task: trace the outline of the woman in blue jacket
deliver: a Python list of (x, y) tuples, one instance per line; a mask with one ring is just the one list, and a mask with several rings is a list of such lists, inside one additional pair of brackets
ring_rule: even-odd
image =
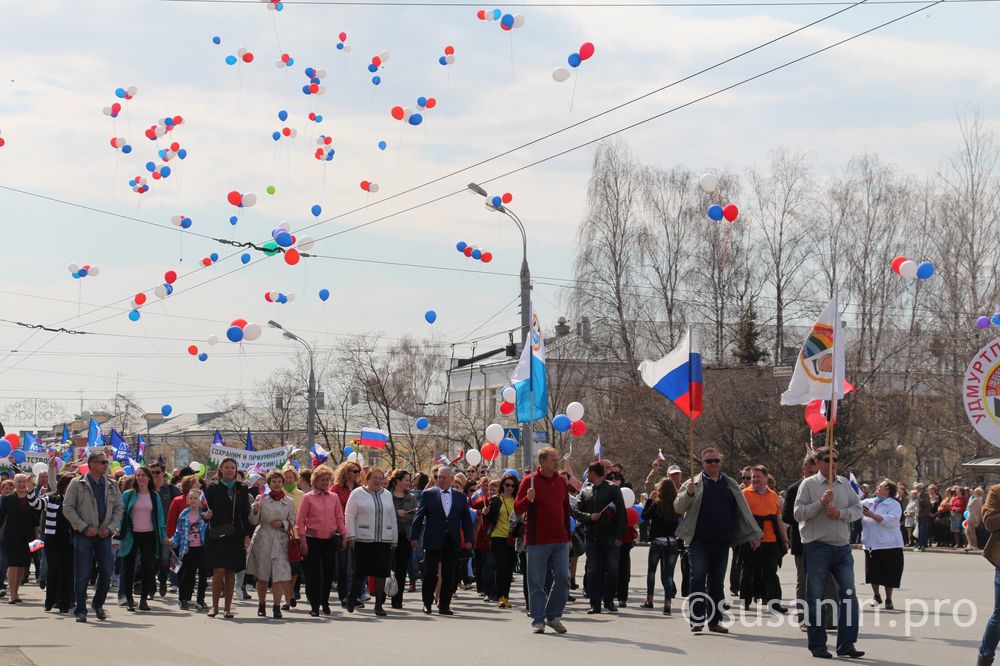
[(154, 577), (162, 544), (166, 543), (165, 518), (159, 497), (152, 489), (152, 476), (149, 469), (144, 466), (136, 470), (134, 477), (134, 488), (122, 494), (123, 510), (119, 533), (120, 545), (119, 556), (123, 561), (121, 584), (126, 591), (126, 606), (128, 611), (134, 612), (133, 583), (135, 572), (135, 557), (140, 556), (140, 577), (141, 595), (139, 610), (150, 611), (147, 600), (154, 595), (156, 582)]

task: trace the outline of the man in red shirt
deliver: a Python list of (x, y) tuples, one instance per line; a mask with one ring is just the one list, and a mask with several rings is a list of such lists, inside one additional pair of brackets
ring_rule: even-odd
[[(570, 508), (566, 480), (558, 473), (559, 455), (555, 448), (545, 447), (538, 452), (539, 471), (526, 475), (519, 488), (514, 507), (516, 514), (526, 514), (525, 534), (529, 604), (533, 633), (544, 633), (546, 624), (560, 634), (567, 632), (561, 618), (569, 593), (569, 576)], [(545, 584), (547, 576), (551, 576), (551, 587), (547, 594)]]

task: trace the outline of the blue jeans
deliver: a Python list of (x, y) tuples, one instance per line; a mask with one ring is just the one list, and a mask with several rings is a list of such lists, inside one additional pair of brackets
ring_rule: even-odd
[(918, 517), (918, 531), (917, 548), (925, 548), (928, 546), (933, 524), (930, 516)]
[(586, 545), (586, 562), (587, 590), (591, 608), (599, 610), (603, 604), (609, 606), (614, 603), (618, 580), (618, 568), (621, 548), (615, 546), (613, 536), (607, 535), (598, 537), (587, 536)]
[[(724, 592), (730, 544), (725, 542), (706, 542), (695, 540), (687, 549), (691, 575), (689, 591), (693, 598), (690, 605), (690, 621), (692, 625), (702, 625), (717, 626), (723, 618), (721, 605), (724, 599)], [(711, 602), (712, 608), (706, 609), (706, 593)]]
[[(527, 560), (527, 578), (530, 612), (533, 624), (542, 623), (545, 619), (561, 619), (569, 591), (569, 543), (553, 543), (549, 544), (530, 545), (526, 546)], [(546, 593), (545, 584), (548, 573), (551, 572), (552, 580), (551, 589)]]
[(98, 609), (103, 607), (110, 585), (110, 580), (114, 563), (114, 556), (112, 550), (111, 537), (88, 537), (82, 534), (74, 534), (73, 538), (74, 548), (74, 578), (76, 603), (74, 615), (86, 615), (86, 594), (95, 559), (98, 567), (98, 575), (91, 607)]
[(665, 593), (665, 601), (668, 601), (676, 595), (676, 591), (673, 577), (679, 553), (677, 545), (662, 545), (650, 542), (648, 555), (647, 576), (647, 597), (652, 598), (654, 594), (657, 568), (659, 567), (661, 583)]
[(994, 658), (997, 646), (1000, 641), (1000, 567), (995, 570), (994, 589), (994, 607), (993, 612), (986, 625), (978, 655)]
[(840, 654), (852, 650), (858, 637), (859, 609), (855, 587), (853, 554), (850, 545), (837, 546), (816, 542), (803, 545), (806, 571), (806, 594), (808, 621), (808, 648), (813, 654), (827, 648), (826, 628), (822, 620), (822, 602), (825, 595), (828, 576), (833, 576), (839, 595), (836, 652)]

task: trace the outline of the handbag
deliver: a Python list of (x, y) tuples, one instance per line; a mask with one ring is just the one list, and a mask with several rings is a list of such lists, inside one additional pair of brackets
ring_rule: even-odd
[(289, 532), (288, 537), (289, 537), (288, 544), (288, 559), (290, 563), (299, 562), (302, 558), (299, 541), (292, 536), (291, 532)]
[(387, 597), (392, 597), (399, 593), (399, 584), (395, 576), (394, 570), (395, 564), (395, 548), (393, 547), (391, 551), (390, 564), (390, 572), (384, 583), (384, 595)]
[(235, 517), (235, 508), (237, 493), (234, 488), (232, 500), (232, 521), (228, 524), (216, 526), (210, 526), (208, 532), (209, 539), (214, 540), (222, 540), (236, 535)]

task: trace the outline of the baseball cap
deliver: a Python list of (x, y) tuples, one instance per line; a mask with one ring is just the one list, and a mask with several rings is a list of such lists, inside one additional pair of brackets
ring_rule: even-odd
[(676, 464), (668, 467), (667, 472), (668, 475), (676, 473), (682, 473), (682, 472), (681, 468), (677, 465)]

